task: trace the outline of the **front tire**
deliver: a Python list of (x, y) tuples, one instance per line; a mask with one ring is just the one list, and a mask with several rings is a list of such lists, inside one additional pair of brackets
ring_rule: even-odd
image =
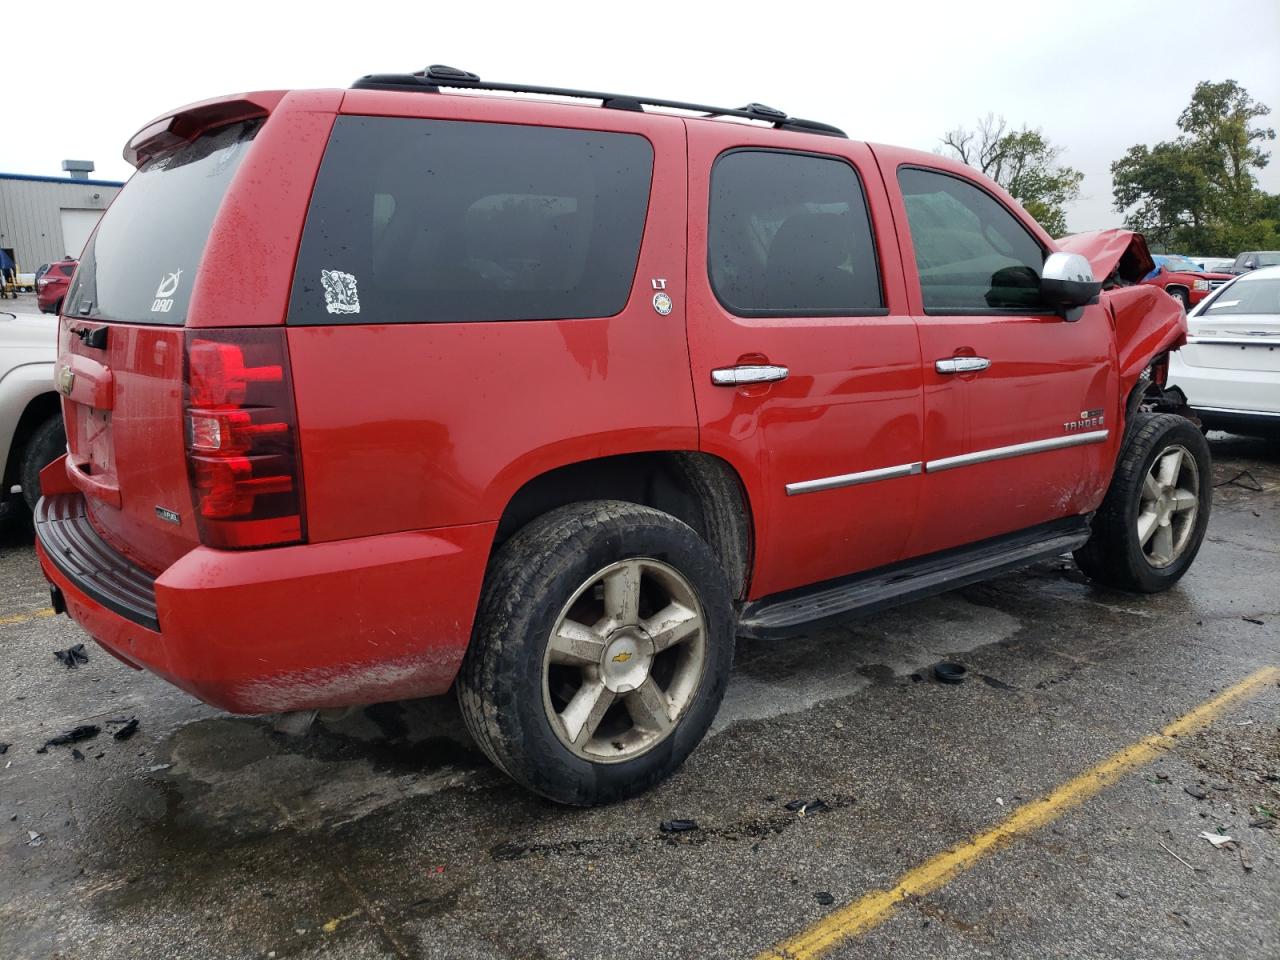
[(617, 501), (593, 501), (557, 509), (533, 521), (499, 549), (489, 568), (470, 647), (456, 685), (462, 712), (473, 738), (494, 763), (523, 786), (557, 802), (582, 806), (613, 802), (642, 792), (674, 772), (705, 735), (723, 698), (733, 656), (734, 634), (730, 594), (725, 575), (709, 546), (686, 524), (653, 508)]
[(1180, 303), (1185, 311), (1190, 310), (1190, 300), (1188, 292), (1181, 288), (1172, 288), (1165, 291)]
[(1210, 513), (1213, 484), (1210, 450), (1202, 432), (1186, 418), (1170, 414), (1137, 412), (1128, 430), (1108, 492), (1092, 521), (1092, 537), (1074, 555), (1077, 565), (1088, 577), (1108, 586), (1141, 593), (1166, 591), (1180, 579), (1192, 563), (1202, 543)]

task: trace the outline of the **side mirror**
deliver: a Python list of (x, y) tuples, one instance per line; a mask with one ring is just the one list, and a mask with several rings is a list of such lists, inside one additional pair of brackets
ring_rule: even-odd
[(1042, 303), (1058, 311), (1068, 322), (1079, 319), (1080, 312), (1077, 308), (1097, 303), (1103, 284), (1095, 280), (1088, 260), (1077, 253), (1054, 252), (1046, 259), (1041, 272), (1040, 295)]
[(1244, 267), (1247, 270), (1252, 270), (1257, 269), (1258, 265), (1256, 260), (1250, 260), (1245, 262)]

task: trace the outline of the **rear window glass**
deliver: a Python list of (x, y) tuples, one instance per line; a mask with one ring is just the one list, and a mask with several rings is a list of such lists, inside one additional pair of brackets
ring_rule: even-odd
[(253, 121), (219, 128), (174, 152), (145, 163), (113, 201), (82, 256), (76, 280), (68, 294), (66, 313), (124, 322), (182, 325), (185, 321), (193, 284), (213, 221), (227, 189), (261, 121)]
[(1280, 277), (1257, 278), (1246, 274), (1221, 292), (1207, 307), (1203, 315), (1221, 316), (1236, 315), (1280, 315)]
[(347, 116), (337, 119), (319, 174), (301, 243), (288, 320), (299, 324), (503, 321), (610, 316), (624, 308), (632, 287), (648, 203), (653, 157), (650, 142), (638, 135), (493, 123)]
[(875, 247), (860, 180), (854, 169), (843, 160), (787, 152), (739, 150), (722, 155), (714, 166), (710, 197), (708, 267), (714, 291), (724, 307), (741, 316), (796, 316), (873, 314), (884, 312)]
[(76, 267), (74, 264), (68, 264), (66, 265), (60, 265), (56, 267), (57, 272), (64, 277), (69, 277), (74, 274)]

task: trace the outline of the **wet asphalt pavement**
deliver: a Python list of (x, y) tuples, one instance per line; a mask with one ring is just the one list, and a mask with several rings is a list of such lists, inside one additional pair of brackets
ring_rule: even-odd
[[(491, 768), (470, 744), (451, 698), (386, 705), (324, 719), (303, 739), (275, 734), (266, 720), (222, 715), (88, 644), (89, 663), (67, 670), (52, 653), (86, 639), (67, 618), (53, 618), (28, 537), (11, 536), (0, 547), (0, 741), (12, 744), (0, 759), (0, 958), (473, 958), (752, 957), (995, 824), (1014, 810), (1174, 720), (1263, 666), (1280, 665), (1280, 443), (1213, 434), (1217, 495), (1207, 543), (1182, 585), (1162, 597), (1136, 597), (1091, 587), (1066, 559), (785, 643), (740, 642), (731, 688), (715, 730), (673, 779), (634, 801), (595, 811), (559, 808), (525, 794)], [(885, 922), (834, 949), (830, 957), (1279, 957), (1280, 945), (1280, 688), (1273, 681), (1079, 807), (986, 857), (928, 896), (908, 898)], [(933, 682), (926, 668), (942, 657), (964, 661), (972, 676), (958, 687)], [(36, 753), (47, 738), (86, 722), (104, 728), (93, 740)], [(665, 836), (658, 825), (671, 817), (697, 820), (699, 830)], [(1207, 830), (1237, 837), (1237, 847), (1216, 848), (1197, 835)], [(136, 715), (141, 727), (130, 740), (113, 739), (119, 721)], [(786, 803), (821, 798), (827, 809), (798, 816)]]

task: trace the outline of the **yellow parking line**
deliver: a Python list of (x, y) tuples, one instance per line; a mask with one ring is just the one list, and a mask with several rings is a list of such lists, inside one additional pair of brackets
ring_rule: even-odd
[(27, 613), (9, 615), (0, 617), (0, 625), (11, 625), (23, 623), (38, 618), (46, 618), (55, 616), (55, 611), (51, 608), (44, 608)]
[(1172, 745), (1172, 738), (1197, 730), (1223, 713), (1232, 703), (1256, 692), (1261, 687), (1280, 678), (1280, 668), (1270, 667), (1260, 669), (1165, 727), (1160, 733), (1143, 738), (1037, 800), (1021, 806), (997, 826), (933, 858), (906, 873), (891, 890), (872, 892), (832, 913), (800, 933), (758, 956), (757, 960), (815, 960), (851, 938), (866, 932), (886, 920), (906, 897), (921, 897), (937, 890), (990, 853), (1051, 822), (1120, 779), (1126, 773), (1153, 760)]

